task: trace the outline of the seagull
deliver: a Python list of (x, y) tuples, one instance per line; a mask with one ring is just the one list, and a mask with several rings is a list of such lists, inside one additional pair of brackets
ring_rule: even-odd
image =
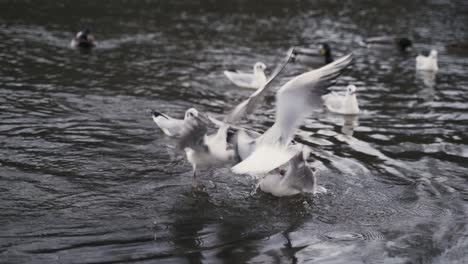
[[(274, 124), (263, 134), (255, 140), (255, 145), (253, 153), (232, 168), (232, 172), (240, 174), (260, 175), (268, 172), (284, 164), (297, 154), (297, 148), (290, 145), (294, 135), (299, 126), (303, 123), (304, 119), (315, 109), (322, 105), (321, 97), (328, 87), (332, 85), (334, 80), (343, 73), (343, 71), (352, 61), (352, 54), (349, 54), (325, 66), (315, 70), (304, 73), (291, 79), (278, 90), (276, 94), (276, 119)], [(241, 106), (249, 104), (250, 97), (238, 106), (233, 112), (240, 111)]]
[(307, 164), (306, 160), (310, 152), (304, 150), (299, 152), (289, 160), (288, 166), (286, 171), (281, 170), (278, 172), (270, 173), (260, 180), (258, 187), (264, 192), (269, 193), (277, 197), (290, 196), (302, 193), (310, 193), (314, 194), (327, 192), (325, 188), (317, 185), (317, 180), (314, 172)]
[(342, 95), (334, 92), (332, 92), (321, 97), (323, 98), (324, 104), (329, 111), (339, 114), (350, 115), (357, 115), (360, 111), (358, 103), (356, 96), (356, 86), (352, 85), (348, 85), (346, 89), (346, 94)]
[(258, 89), (264, 86), (267, 82), (267, 78), (264, 72), (266, 65), (262, 62), (258, 62), (254, 64), (253, 73), (247, 73), (235, 70), (228, 70), (224, 71), (224, 73), (228, 79), (236, 85), (240, 87), (247, 88)]
[(169, 116), (165, 114), (155, 111), (152, 112), (152, 116), (153, 120), (164, 133), (165, 134), (170, 137), (180, 137), (186, 122), (189, 118), (194, 116), (197, 117), (199, 113), (195, 108), (189, 108), (185, 113), (184, 119), (176, 119)]
[(438, 70), (438, 63), (437, 61), (438, 53), (435, 49), (431, 50), (429, 56), (419, 55), (416, 58), (416, 70), (437, 72)]
[(70, 45), (71, 48), (91, 48), (97, 46), (97, 42), (95, 40), (93, 34), (92, 36), (89, 29), (85, 29), (85, 30), (78, 32), (75, 37), (71, 40)]
[(208, 167), (220, 164), (223, 164), (235, 161), (237, 157), (235, 151), (227, 142), (227, 134), (228, 126), (222, 126), (215, 134), (208, 135), (209, 128), (207, 118), (195, 108), (190, 108), (185, 113), (184, 119), (175, 119), (154, 110), (152, 116), (153, 120), (166, 135), (177, 139), (177, 149), (185, 151), (188, 161), (192, 164), (193, 170), (193, 176), (192, 187), (197, 189), (196, 174), (197, 164), (201, 167)]
[(209, 135), (207, 128), (207, 121), (200, 118), (200, 113), (198, 117), (193, 116), (189, 117), (186, 122), (177, 148), (184, 150), (188, 160), (191, 164), (193, 169), (193, 175), (192, 188), (197, 189), (196, 172), (197, 168), (215, 166), (230, 163), (234, 163), (238, 161), (236, 152), (232, 145), (228, 143), (228, 125), (224, 125), (218, 129), (216, 133)]
[[(239, 158), (237, 145), (233, 144), (233, 133), (229, 130), (243, 117), (252, 113), (258, 107), (259, 103), (272, 86), (271, 84), (275, 78), (285, 67), (293, 55), (294, 48), (289, 50), (285, 63), (277, 67), (272, 76), (265, 85), (252, 94), (249, 98), (236, 107), (225, 117), (223, 121), (213, 122), (214, 119), (210, 119), (204, 114), (198, 111), (194, 108), (187, 110), (184, 120), (177, 119), (173, 119), (166, 115), (153, 111), (153, 118), (157, 125), (162, 129), (165, 134), (174, 135), (177, 139), (177, 149), (185, 151), (188, 160), (191, 164), (193, 169), (193, 175), (192, 188), (197, 189), (196, 172), (198, 168), (205, 167), (209, 167), (231, 163), (237, 163)], [(214, 133), (210, 133), (209, 120), (218, 125), (218, 129)], [(245, 132), (251, 136), (255, 136), (254, 132)], [(246, 152), (243, 148), (240, 152)]]
[(412, 46), (412, 41), (409, 39), (405, 37), (387, 36), (379, 36), (377, 37), (373, 37), (362, 40), (361, 44), (367, 47), (376, 47), (374, 46), (381, 47), (397, 47), (397, 49), (404, 52), (405, 51)]

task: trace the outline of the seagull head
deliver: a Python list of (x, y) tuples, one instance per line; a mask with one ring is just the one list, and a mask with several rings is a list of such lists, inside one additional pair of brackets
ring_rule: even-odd
[(194, 117), (198, 117), (199, 113), (198, 110), (195, 109), (195, 108), (191, 108), (187, 110), (185, 114), (185, 118), (184, 119), (192, 118)]
[(355, 95), (356, 93), (357, 88), (356, 86), (351, 84), (352, 85), (348, 85), (347, 88), (347, 93), (350, 95)]
[(262, 62), (259, 62), (255, 63), (254, 67), (254, 71), (263, 71), (267, 68), (265, 64)]

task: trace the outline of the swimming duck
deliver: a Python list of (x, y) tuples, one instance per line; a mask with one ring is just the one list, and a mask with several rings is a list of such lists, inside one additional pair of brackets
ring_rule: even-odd
[(346, 89), (347, 89), (346, 94), (342, 95), (334, 92), (322, 96), (324, 103), (328, 110), (335, 113), (347, 115), (357, 115), (360, 111), (358, 103), (356, 96), (356, 92), (357, 88), (353, 85), (348, 85)]
[[(294, 54), (296, 56), (294, 60), (296, 61), (308, 63), (318, 63), (326, 65), (334, 61), (330, 45), (327, 43), (320, 43), (318, 51), (318, 54), (316, 50), (308, 48), (296, 48)], [(305, 56), (300, 56), (300, 55), (304, 55)]]
[(363, 44), (368, 47), (379, 46), (395, 46), (401, 51), (405, 51), (412, 46), (412, 41), (409, 39), (405, 37), (385, 36), (381, 36), (377, 37), (373, 37), (363, 40)]
[(421, 54), (416, 57), (416, 70), (437, 72), (438, 70), (438, 63), (437, 61), (438, 53), (437, 51), (433, 49), (427, 57)]
[(78, 32), (75, 37), (71, 40), (70, 45), (70, 47), (75, 48), (79, 47), (80, 48), (91, 48), (97, 46), (97, 42), (95, 40), (93, 35), (91, 34), (89, 29), (85, 29), (85, 30)]
[(224, 73), (228, 79), (236, 85), (240, 87), (247, 88), (257, 89), (264, 86), (267, 82), (267, 78), (264, 72), (266, 68), (265, 64), (261, 62), (256, 62), (253, 67), (253, 73), (247, 73), (236, 70), (228, 70), (224, 71)]
[(326, 64), (330, 63), (334, 61), (332, 54), (330, 45), (327, 43), (322, 43), (319, 51), (320, 55), (324, 56), (325, 61), (325, 65)]

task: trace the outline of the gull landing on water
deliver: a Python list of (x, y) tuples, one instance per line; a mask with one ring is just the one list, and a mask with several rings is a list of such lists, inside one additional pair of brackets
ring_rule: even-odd
[(223, 72), (229, 80), (239, 87), (257, 89), (263, 87), (267, 82), (267, 78), (264, 72), (266, 68), (265, 64), (261, 62), (256, 62), (253, 68), (253, 73), (247, 73), (235, 70), (227, 70)]
[(347, 90), (345, 95), (340, 94), (332, 92), (321, 97), (323, 98), (324, 104), (329, 111), (339, 114), (350, 115), (357, 115), (360, 111), (358, 103), (356, 96), (356, 92), (357, 88), (353, 85), (348, 85)]
[[(229, 128), (233, 126), (243, 117), (252, 113), (259, 105), (266, 93), (271, 89), (273, 79), (281, 72), (292, 57), (294, 49), (290, 49), (286, 57), (286, 61), (275, 70), (272, 76), (261, 88), (256, 91), (246, 100), (234, 108), (224, 119), (220, 124), (216, 132), (209, 134), (208, 131), (210, 129), (208, 119), (205, 115), (195, 110), (189, 109), (186, 113), (184, 120), (173, 119), (163, 114), (157, 112), (153, 112), (153, 118), (157, 125), (162, 129), (165, 134), (173, 135), (177, 140), (177, 149), (185, 151), (188, 161), (192, 164), (193, 170), (193, 178), (192, 187), (197, 188), (196, 174), (196, 170), (201, 167), (209, 167), (231, 163), (238, 162), (238, 150), (235, 145), (231, 141), (232, 136), (229, 135)], [(255, 138), (256, 134), (252, 132), (247, 134)]]
[[(232, 168), (232, 171), (239, 174), (248, 174), (256, 176), (269, 172), (279, 167), (289, 161), (298, 152), (290, 144), (297, 130), (302, 123), (315, 109), (322, 107), (322, 102), (321, 97), (328, 87), (332, 85), (335, 79), (339, 77), (347, 66), (352, 62), (352, 53), (325, 66), (315, 70), (301, 74), (291, 79), (278, 90), (276, 94), (276, 110), (275, 123), (262, 135), (255, 140), (255, 144), (254, 151), (244, 160)], [(248, 105), (250, 98), (238, 106)], [(233, 112), (241, 112), (237, 107)]]
[(438, 70), (438, 62), (437, 60), (438, 56), (438, 52), (435, 50), (431, 50), (429, 56), (419, 55), (416, 58), (416, 70), (437, 72)]

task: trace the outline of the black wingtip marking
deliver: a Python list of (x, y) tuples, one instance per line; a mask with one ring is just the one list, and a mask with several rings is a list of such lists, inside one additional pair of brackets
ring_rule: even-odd
[(152, 112), (152, 116), (156, 118), (156, 117), (161, 116), (167, 119), (169, 119), (166, 115), (154, 110)]

